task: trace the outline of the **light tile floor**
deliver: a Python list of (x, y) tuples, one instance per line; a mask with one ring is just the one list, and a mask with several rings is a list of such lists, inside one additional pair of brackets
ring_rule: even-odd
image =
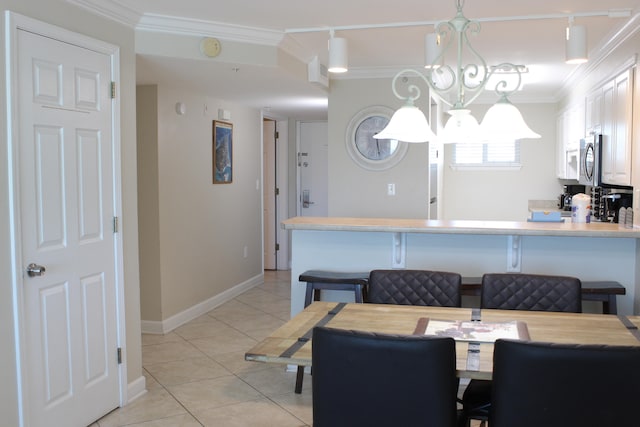
[(290, 311), (290, 271), (265, 271), (265, 282), (206, 314), (197, 318), (165, 335), (142, 334), (143, 367), (148, 392), (125, 407), (117, 409), (94, 423), (93, 427), (138, 426), (142, 427), (243, 426), (274, 426), (283, 427), (308, 426), (312, 425), (311, 379), (307, 374), (301, 394), (294, 394), (295, 372), (287, 372), (283, 366), (244, 361), (244, 352), (288, 320)]
[(311, 375), (305, 375), (302, 394), (294, 394), (295, 372), (289, 372), (282, 366), (244, 361), (244, 353), (254, 345), (288, 320), (290, 311), (290, 271), (265, 271), (264, 283), (165, 335), (142, 334), (143, 372), (146, 378), (147, 393), (124, 407), (115, 410), (94, 423), (91, 427), (113, 427), (120, 426), (143, 427), (290, 427), (312, 426)]

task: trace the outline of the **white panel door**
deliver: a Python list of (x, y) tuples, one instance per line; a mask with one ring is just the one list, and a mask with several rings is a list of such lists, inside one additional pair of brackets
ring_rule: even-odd
[[(113, 229), (114, 197), (112, 115), (112, 102), (110, 98), (111, 62), (110, 56), (20, 30), (18, 36), (19, 181), (22, 251), (25, 271), (23, 295), (27, 368), (26, 389), (29, 426), (86, 426), (119, 405), (119, 380), (117, 354), (116, 257)], [(38, 275), (38, 267), (29, 275), (29, 263), (44, 267), (44, 274)]]
[(328, 216), (328, 122), (300, 122), (299, 127), (299, 143), (298, 160), (299, 182), (298, 212), (300, 216)]

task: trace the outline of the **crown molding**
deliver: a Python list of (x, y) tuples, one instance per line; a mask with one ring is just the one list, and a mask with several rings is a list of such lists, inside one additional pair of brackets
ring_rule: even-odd
[(282, 51), (290, 55), (304, 63), (309, 63), (318, 53), (312, 53), (293, 38), (285, 35), (278, 46)]
[(87, 10), (94, 14), (105, 17), (111, 20), (115, 21), (131, 28), (135, 28), (139, 21), (142, 15), (138, 12), (114, 0), (65, 0), (69, 3)]
[(135, 30), (160, 32), (187, 35), (218, 37), (225, 40), (271, 46), (278, 46), (284, 37), (284, 32), (260, 28), (236, 25), (212, 21), (151, 14), (143, 14)]
[(566, 77), (561, 88), (558, 92), (556, 101), (559, 101), (569, 95), (573, 86), (578, 82), (583, 81), (589, 75), (595, 71), (609, 56), (625, 42), (636, 34), (640, 29), (640, 13), (636, 13), (620, 28), (612, 33), (590, 53), (590, 57), (588, 62), (578, 67)]
[(219, 22), (188, 18), (151, 14), (143, 14), (124, 5), (119, 0), (65, 0), (69, 3), (88, 10), (93, 13), (123, 24), (136, 30), (161, 32), (186, 35), (210, 36), (238, 42), (275, 46), (280, 44), (285, 35), (284, 31), (278, 31), (261, 28), (235, 25)]

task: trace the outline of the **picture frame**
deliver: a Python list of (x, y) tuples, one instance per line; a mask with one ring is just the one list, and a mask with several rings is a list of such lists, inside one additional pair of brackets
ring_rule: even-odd
[(213, 157), (212, 162), (213, 184), (228, 184), (232, 183), (233, 173), (233, 124), (226, 122), (215, 120), (213, 122), (213, 136), (212, 145)]

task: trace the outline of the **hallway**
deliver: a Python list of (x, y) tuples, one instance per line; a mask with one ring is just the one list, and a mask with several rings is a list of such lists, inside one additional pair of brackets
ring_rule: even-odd
[(244, 361), (244, 352), (288, 320), (290, 307), (290, 271), (265, 271), (265, 282), (219, 307), (163, 336), (142, 334), (143, 367), (148, 392), (125, 407), (116, 410), (94, 423), (91, 427), (138, 426), (150, 427), (245, 426), (274, 426), (283, 427), (312, 425), (311, 380), (305, 379), (302, 395), (294, 394), (295, 372), (286, 372), (283, 366)]

